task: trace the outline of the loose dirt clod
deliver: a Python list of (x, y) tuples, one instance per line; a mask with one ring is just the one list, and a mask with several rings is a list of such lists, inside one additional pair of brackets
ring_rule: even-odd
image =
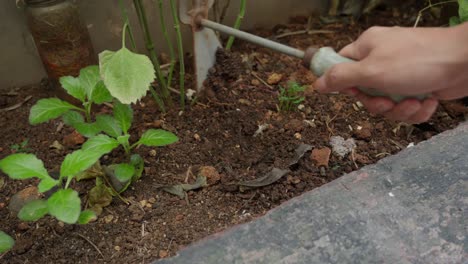
[(39, 199), (41, 196), (39, 192), (37, 187), (33, 186), (24, 189), (12, 196), (9, 205), (9, 209), (12, 214), (16, 215), (21, 209), (25, 204), (31, 201)]
[(317, 167), (323, 167), (321, 166), (328, 168), (331, 152), (332, 152), (330, 148), (325, 147), (325, 148), (318, 149), (314, 149), (311, 154), (311, 158), (314, 163), (315, 163)]

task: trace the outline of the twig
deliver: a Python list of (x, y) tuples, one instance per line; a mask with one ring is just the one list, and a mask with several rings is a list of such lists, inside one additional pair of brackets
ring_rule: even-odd
[(284, 38), (290, 36), (305, 34), (311, 35), (318, 34), (333, 34), (334, 32), (335, 31), (325, 30), (298, 30), (300, 31), (289, 32), (285, 33), (275, 36), (276, 39)]
[(188, 171), (187, 169), (186, 176), (184, 182), (187, 183), (188, 183), (188, 180), (191, 175), (193, 176), (193, 174), (191, 170), (192, 168), (192, 166), (189, 166)]
[(427, 6), (419, 11), (418, 14), (417, 18), (413, 27), (417, 27), (422, 16), (422, 13), (429, 9), (430, 9), (436, 6), (443, 5), (450, 3), (458, 2), (455, 0), (448, 0), (450, 1), (445, 1), (433, 4), (431, 3)]
[(268, 87), (273, 90), (274, 88), (261, 78), (254, 72), (252, 70), (251, 74), (261, 82)]
[(27, 96), (23, 101), (16, 104), (12, 106), (6, 108), (0, 109), (0, 112), (6, 112), (14, 110), (20, 107), (25, 103), (31, 99), (33, 97), (31, 96)]
[(80, 237), (86, 241), (93, 246), (96, 250), (101, 256), (103, 258), (105, 258), (102, 252), (101, 251), (94, 243), (84, 236), (78, 233), (76, 233), (74, 234)]
[(359, 168), (356, 162), (355, 155), (355, 150), (354, 148), (351, 152), (351, 157), (354, 165), (356, 169), (360, 169)]
[(400, 144), (392, 139), (390, 139), (388, 140), (400, 149), (401, 150), (405, 148)]
[(222, 10), (221, 14), (219, 18), (219, 23), (221, 23), (222, 24), (227, 13), (227, 11), (230, 5), (230, 0), (227, 0)]

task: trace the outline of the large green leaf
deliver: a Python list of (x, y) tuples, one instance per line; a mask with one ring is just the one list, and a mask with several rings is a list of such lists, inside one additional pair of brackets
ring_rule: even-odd
[(15, 243), (13, 238), (2, 231), (0, 231), (0, 254), (5, 252), (9, 250), (13, 247)]
[(467, 21), (468, 21), (468, 0), (458, 0), (459, 8), (459, 14), (460, 22), (463, 23)]
[(56, 192), (47, 200), (47, 204), (49, 212), (49, 214), (55, 217), (59, 220), (65, 223), (69, 224), (73, 224), (77, 222), (81, 212), (81, 201), (79, 197), (77, 192), (71, 189), (64, 189)]
[(107, 134), (112, 137), (116, 138), (122, 134), (122, 129), (119, 124), (115, 118), (109, 115), (99, 115), (96, 117), (96, 121), (100, 129)]
[(80, 224), (88, 224), (88, 223), (96, 220), (97, 218), (97, 217), (96, 213), (90, 210), (86, 210), (82, 211), (79, 217), (78, 222)]
[(34, 155), (30, 154), (18, 153), (20, 154), (14, 154), (6, 157), (0, 161), (0, 170), (7, 174), (10, 178), (15, 179), (26, 179), (35, 177), (43, 179), (46, 178), (50, 178), (48, 173), (44, 166), (43, 162)]
[(100, 128), (99, 127), (96, 123), (86, 123), (84, 120), (83, 116), (79, 113), (75, 111), (70, 111), (65, 113), (62, 117), (63, 122), (77, 130), (79, 133), (86, 137), (90, 137), (94, 136), (100, 132), (101, 132)]
[(67, 102), (61, 100), (57, 98), (49, 98), (47, 99), (41, 99), (31, 108), (29, 118), (29, 122), (33, 125), (45, 122), (51, 119), (57, 118), (65, 113), (70, 110), (75, 109), (80, 109)]
[(85, 90), (89, 100), (93, 100), (92, 99), (93, 92), (96, 86), (101, 80), (100, 75), (99, 68), (97, 65), (93, 65), (87, 67), (80, 70), (80, 74), (79, 77), (80, 83), (84, 90)]
[(133, 111), (130, 105), (123, 104), (119, 102), (114, 103), (114, 108), (113, 110), (114, 114), (114, 118), (118, 121), (124, 133), (127, 134), (133, 120)]
[(82, 102), (84, 102), (86, 98), (86, 90), (82, 87), (79, 79), (72, 76), (64, 76), (59, 79), (61, 85), (67, 92), (69, 94)]
[(116, 52), (106, 51), (99, 54), (100, 64), (101, 76), (105, 84), (112, 96), (116, 98), (121, 102), (125, 104), (134, 103), (146, 94), (149, 89), (150, 84), (154, 81), (155, 77), (154, 67), (151, 61), (147, 56), (133, 53), (125, 47)]
[(43, 200), (33, 200), (22, 207), (18, 214), (18, 218), (24, 221), (36, 221), (45, 216), (48, 212), (48, 208), (47, 201)]
[(67, 155), (61, 165), (60, 176), (63, 177), (72, 177), (85, 170), (89, 168), (98, 161), (102, 155), (99, 151), (85, 150), (81, 149)]
[(91, 98), (92, 102), (96, 103), (97, 104), (101, 104), (105, 102), (111, 102), (113, 98), (112, 96), (105, 85), (103, 81), (99, 81), (94, 88)]
[(106, 154), (110, 152), (115, 148), (119, 146), (119, 142), (117, 140), (106, 135), (101, 134), (87, 140), (83, 145), (82, 148), (83, 150), (93, 152), (97, 152), (101, 154), (102, 155)]
[(138, 145), (142, 144), (148, 146), (163, 146), (168, 145), (174, 143), (178, 141), (178, 137), (172, 133), (171, 132), (159, 129), (150, 129), (145, 132), (137, 143)]

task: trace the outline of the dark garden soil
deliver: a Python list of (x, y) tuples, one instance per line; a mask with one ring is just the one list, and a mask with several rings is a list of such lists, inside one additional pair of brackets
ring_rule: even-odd
[[(219, 53), (217, 66), (213, 70), (205, 97), (183, 112), (174, 109), (163, 116), (149, 97), (135, 107), (135, 118), (132, 134), (137, 135), (150, 128), (162, 128), (172, 131), (181, 138), (175, 145), (154, 149), (142, 147), (136, 151), (145, 158), (144, 176), (123, 194), (129, 205), (116, 198), (103, 212), (96, 222), (82, 226), (64, 225), (49, 216), (35, 223), (23, 223), (10, 213), (9, 204), (11, 197), (19, 191), (38, 183), (32, 181), (13, 181), (2, 175), (0, 189), (0, 229), (16, 238), (16, 245), (12, 251), (0, 256), (1, 263), (148, 263), (156, 259), (168, 257), (189, 244), (238, 224), (250, 221), (287, 200), (325, 184), (345, 174), (398, 152), (412, 143), (417, 144), (441, 132), (455, 127), (466, 118), (467, 108), (460, 103), (445, 103), (428, 123), (412, 126), (401, 124), (370, 115), (352, 99), (341, 95), (323, 95), (316, 93), (311, 85), (316, 78), (300, 65), (300, 61), (240, 41), (232, 53)], [(12, 153), (11, 146), (29, 138), (28, 151), (42, 159), (50, 171), (58, 171), (61, 162), (66, 154), (78, 147), (79, 138), (70, 137), (72, 130), (62, 126), (59, 120), (36, 126), (28, 125), (29, 108), (40, 98), (50, 96), (51, 92), (42, 87), (33, 86), (5, 92), (0, 97), (0, 108), (3, 109), (23, 101), (29, 94), (33, 97), (17, 109), (0, 112), (0, 159)], [(310, 44), (340, 48), (354, 39), (369, 25), (409, 25), (403, 14), (396, 14), (390, 11), (378, 11), (371, 17), (365, 17), (356, 22), (338, 22), (322, 25), (318, 20), (313, 22), (313, 27), (331, 31), (333, 33), (288, 36), (276, 40), (300, 48), (305, 48)], [(242, 191), (233, 183), (259, 178), (275, 168), (286, 169), (295, 158), (295, 151), (302, 143), (310, 145), (314, 149), (331, 148), (329, 141), (332, 136), (355, 139), (357, 147), (353, 153), (341, 158), (332, 153), (326, 168), (321, 171), (308, 151), (298, 163), (290, 168), (291, 172), (269, 186)], [(278, 87), (292, 80), (307, 86), (306, 99), (301, 109), (290, 113), (278, 113), (277, 107)], [(160, 190), (160, 185), (193, 182), (202, 166), (210, 166), (216, 169), (207, 175), (210, 185), (199, 190), (189, 191), (186, 200)], [(308, 18), (294, 18), (289, 25), (278, 25), (272, 30), (257, 30), (258, 35), (269, 37), (288, 32), (304, 29)], [(94, 185), (93, 181), (72, 184), (85, 202), (87, 191)], [(118, 151), (103, 158), (102, 162), (107, 165), (122, 154)], [(66, 147), (61, 150), (50, 148), (55, 140)], [(262, 133), (256, 133), (260, 126), (265, 128)], [(106, 106), (97, 111), (110, 111)]]

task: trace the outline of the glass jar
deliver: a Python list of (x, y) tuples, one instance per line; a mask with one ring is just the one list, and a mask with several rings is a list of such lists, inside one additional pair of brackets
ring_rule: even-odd
[(87, 28), (80, 18), (79, 9), (71, 0), (25, 0), (28, 25), (49, 78), (53, 81), (58, 81), (59, 77), (70, 75), (77, 76), (81, 68), (97, 63), (97, 61)]

